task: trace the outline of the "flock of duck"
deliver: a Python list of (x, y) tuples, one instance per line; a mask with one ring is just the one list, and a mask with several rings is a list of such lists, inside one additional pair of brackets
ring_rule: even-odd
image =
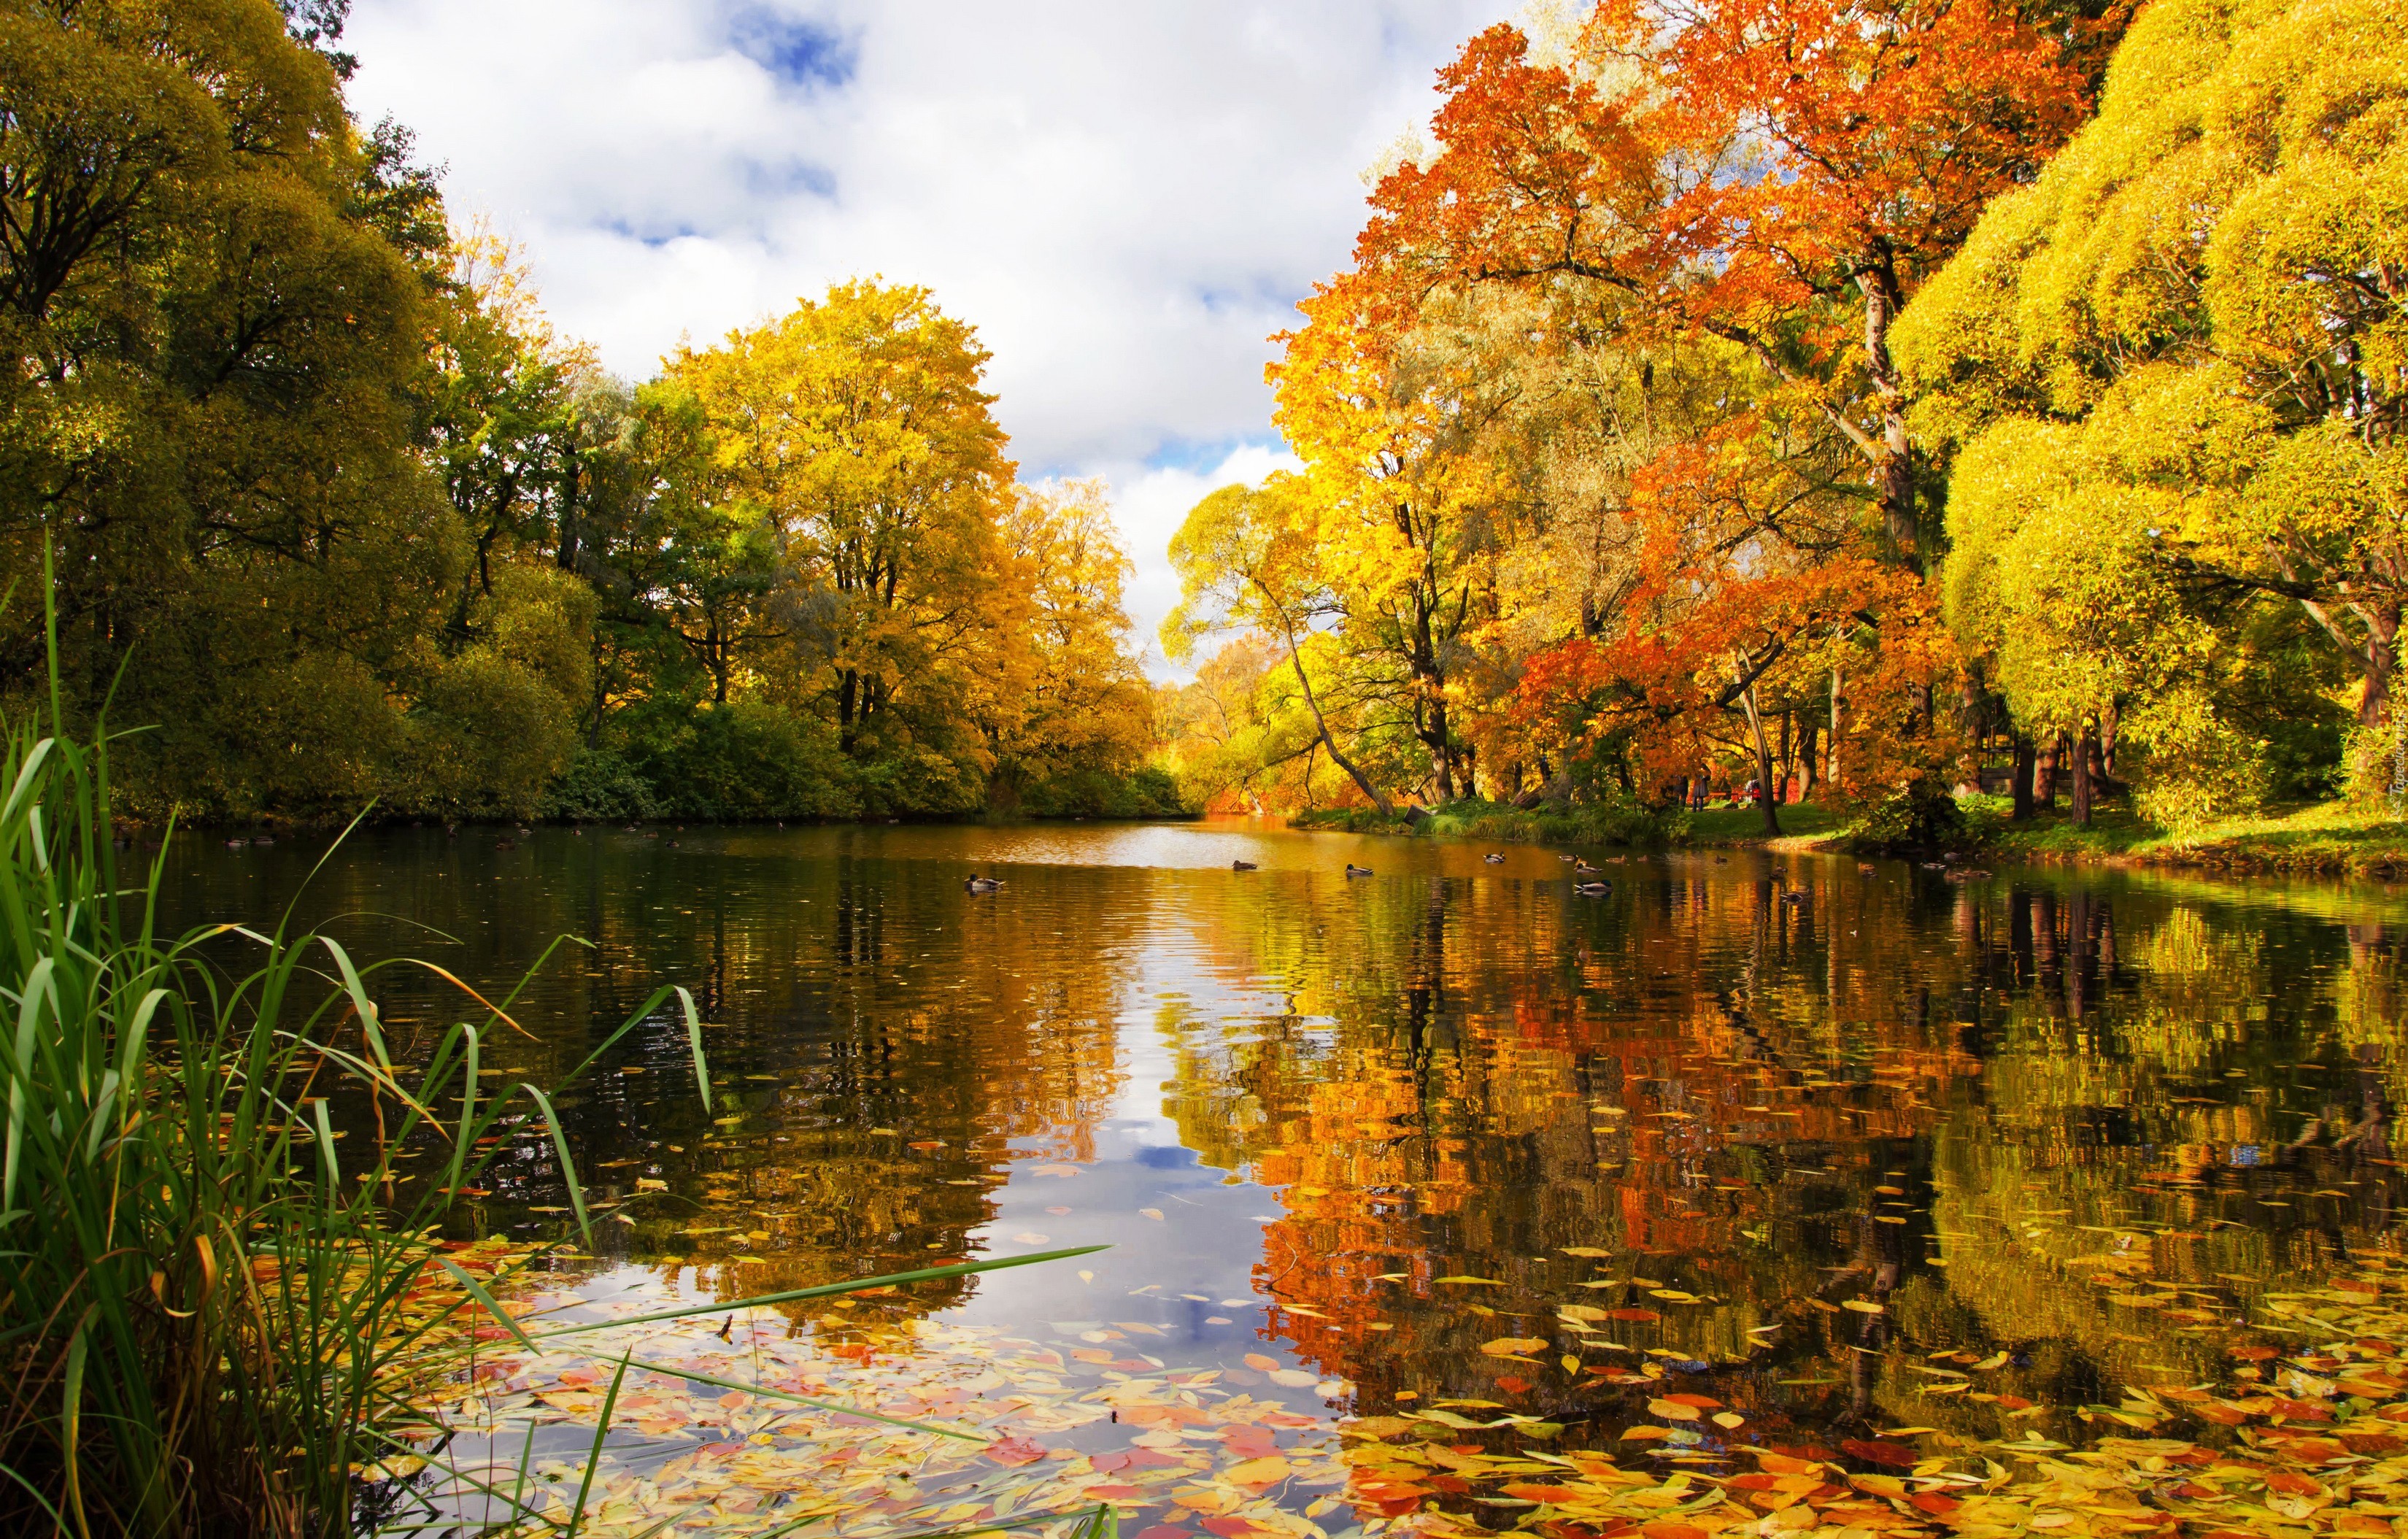
[[(1611, 895), (1612, 884), (1601, 869), (1576, 856), (1560, 854), (1555, 858), (1573, 867), (1572, 893), (1582, 897), (1601, 898)], [(1773, 885), (1783, 889), (1777, 901), (1786, 905), (1802, 906), (1810, 900), (1806, 889), (1789, 886), (1787, 876), (1774, 871), (1770, 879)], [(1942, 872), (1950, 880), (1988, 877), (1991, 873), (1985, 870), (1941, 862), (1924, 862), (1924, 869)], [(1004, 886), (1003, 879), (974, 873), (964, 883), (965, 890), (973, 894), (993, 894)], [(1347, 879), (1373, 877), (1373, 870), (1348, 861), (1343, 868)], [(1258, 863), (1233, 858), (1230, 868), (1234, 873), (1259, 870)], [(1492, 852), (1482, 856), (1490, 866), (1506, 864), (1506, 856)], [(1871, 863), (1859, 862), (1858, 870), (1869, 875), (1878, 870)], [(1727, 857), (1716, 856), (1715, 864), (1727, 864)]]
[[(1559, 860), (1574, 866), (1575, 879), (1572, 891), (1579, 896), (1597, 898), (1610, 895), (1612, 885), (1611, 880), (1604, 877), (1602, 869), (1590, 865), (1583, 856), (1558, 856)], [(976, 895), (993, 894), (1005, 886), (1005, 880), (974, 872), (964, 883), (965, 891)], [(1346, 879), (1369, 878), (1376, 875), (1372, 869), (1356, 865), (1350, 861), (1343, 866)], [(1259, 870), (1258, 863), (1233, 858), (1230, 869), (1234, 873)], [(1491, 853), (1483, 856), (1486, 864), (1502, 865), (1507, 859), (1502, 854)]]

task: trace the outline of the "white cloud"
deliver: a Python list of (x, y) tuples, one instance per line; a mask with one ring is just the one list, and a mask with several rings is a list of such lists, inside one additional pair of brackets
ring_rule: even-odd
[[(1346, 260), (1364, 210), (1358, 172), (1433, 106), (1431, 73), (1476, 29), (1512, 13), (1512, 0), (1036, 0), (1011, 6), (944, 0), (359, 0), (344, 44), (362, 59), (351, 99), (366, 119), (390, 113), (418, 132), (422, 154), (444, 165), (455, 211), (485, 214), (526, 246), (548, 305), (564, 332), (594, 340), (615, 369), (640, 378), (684, 335), (707, 341), (856, 273), (929, 284), (946, 310), (974, 323), (995, 355), (988, 381), (1026, 476), (1106, 474), (1119, 491), (1123, 527), (1140, 574), (1132, 597), (1144, 638), (1174, 595), (1162, 547), (1193, 495), (1270, 467), (1277, 449), (1261, 370), (1297, 297)], [(1212, 474), (1168, 467), (1219, 457)]]

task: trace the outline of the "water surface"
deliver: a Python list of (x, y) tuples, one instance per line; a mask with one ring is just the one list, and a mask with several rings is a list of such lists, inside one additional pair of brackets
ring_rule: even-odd
[[(176, 858), (170, 896), (184, 918), (261, 917), (287, 902), (372, 954), (414, 953), (483, 985), (510, 978), (558, 935), (581, 938), (532, 983), (485, 1061), (538, 1084), (579, 1059), (663, 982), (687, 985), (701, 1006), (718, 1105), (702, 1109), (676, 1014), (647, 1020), (562, 1107), (580, 1165), (604, 1204), (593, 1287), (657, 1302), (736, 1296), (939, 1262), (1100, 1242), (1109, 1252), (863, 1302), (852, 1316), (796, 1308), (796, 1339), (830, 1349), (915, 1316), (1033, 1345), (1102, 1385), (1216, 1369), (1214, 1384), (1315, 1416), (1377, 1416), (1469, 1401), (1563, 1425), (1557, 1447), (1611, 1446), (1673, 1387), (1718, 1403), (1738, 1425), (1672, 1424), (1661, 1454), (1710, 1458), (1732, 1442), (1817, 1449), (1911, 1425), (1966, 1446), (2028, 1431), (2078, 1441), (2078, 1408), (2138, 1386), (2213, 1381), (2236, 1318), (2268, 1291), (2382, 1242), (2400, 1195), (2388, 1125), (2401, 1073), (2397, 942), (2408, 911), (2384, 887), (2053, 870), (1981, 872), (1758, 854), (1583, 852), (1604, 866), (1610, 896), (1580, 898), (1557, 852), (1206, 825), (982, 827), (411, 830), (359, 836), (302, 887), (323, 844), (190, 848)], [(469, 1219), (498, 1234), (557, 1233), (562, 1192), (546, 1143), (526, 1129)], [(432, 981), (397, 974), (382, 991), (395, 1033), (423, 1043), (457, 1012)], [(1059, 1430), (1064, 1446), (1120, 1448), (1133, 1429), (1113, 1419)], [(663, 1418), (652, 1430), (667, 1450), (727, 1431)], [(1930, 1394), (1942, 1375), (2002, 1353), (1966, 1393)], [(1006, 879), (993, 896), (963, 891), (972, 871)], [(1326, 1494), (1304, 1489), (1266, 1498), (1299, 1510)]]

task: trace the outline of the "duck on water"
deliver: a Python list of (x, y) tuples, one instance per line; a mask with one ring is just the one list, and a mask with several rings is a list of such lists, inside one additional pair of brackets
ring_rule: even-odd
[(1005, 885), (1002, 880), (974, 873), (965, 881), (965, 891), (975, 894), (989, 894), (997, 891)]

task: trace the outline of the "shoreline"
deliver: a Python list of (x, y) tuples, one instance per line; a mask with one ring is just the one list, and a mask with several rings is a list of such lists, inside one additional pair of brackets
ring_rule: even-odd
[[(1969, 827), (1956, 853), (2030, 865), (2210, 871), (2232, 875), (2282, 874), (2386, 881), (2408, 876), (2408, 817), (2337, 802), (2306, 803), (2215, 822), (2185, 833), (2144, 824), (2125, 803), (2100, 807), (2086, 828), (2057, 808), (2020, 824), (2008, 819), (2006, 798), (1983, 796), (1961, 798)], [(1453, 803), (1411, 825), (1401, 816), (1383, 820), (1364, 810), (1303, 814), (1292, 826), (1325, 830), (1524, 843), (1598, 843), (1631, 848), (1760, 849), (1770, 853), (1852, 856), (1856, 819), (1808, 801), (1780, 808), (1784, 833), (1766, 836), (1754, 808), (1720, 807), (1659, 818), (1626, 811), (1524, 812), (1487, 804)]]

